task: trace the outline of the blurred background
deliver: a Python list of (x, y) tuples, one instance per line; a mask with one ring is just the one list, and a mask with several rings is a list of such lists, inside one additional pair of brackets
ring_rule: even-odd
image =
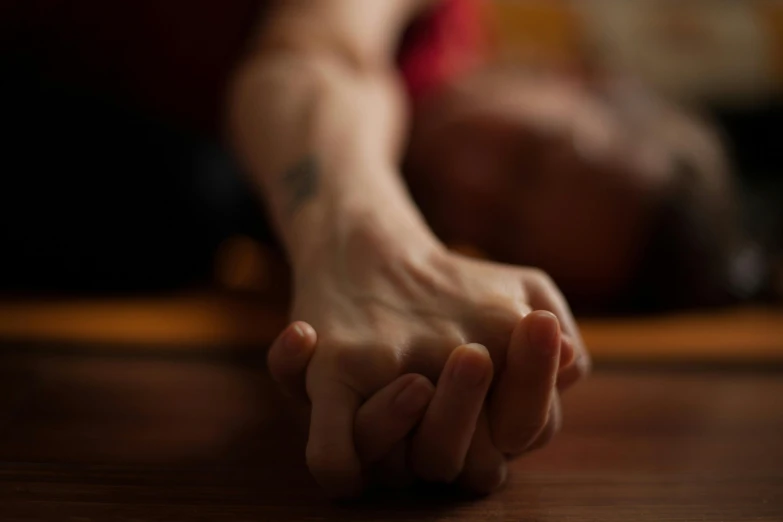
[[(221, 138), (225, 83), (264, 2), (256, 0), (0, 0), (0, 336), (0, 520), (358, 520), (402, 519), (477, 520), (782, 520), (783, 272), (783, 0), (444, 0), (443, 24), (429, 25), (424, 43), (471, 47), (480, 32), (485, 59), (498, 73), (481, 86), (503, 87), (512, 70), (524, 137), (505, 150), (500, 127), (485, 128), (465, 141), (492, 151), (477, 165), (482, 177), (446, 178), (459, 211), (430, 200), (437, 177), (408, 178), (413, 193), (439, 235), (466, 255), (533, 264), (538, 253), (576, 309), (581, 331), (596, 364), (591, 379), (564, 397), (565, 428), (548, 449), (520, 460), (505, 491), (481, 501), (453, 503), (427, 491), (408, 502), (339, 506), (328, 503), (306, 471), (303, 430), (294, 430), (296, 416), (264, 369), (264, 350), (287, 323), (289, 273), (263, 210)], [(679, 155), (648, 232), (606, 211), (633, 198), (633, 171), (597, 168), (588, 143), (541, 140), (531, 122), (542, 106), (559, 115), (587, 114), (588, 123), (608, 121), (687, 155)], [(621, 299), (595, 306), (605, 289), (594, 269), (613, 280), (612, 255), (623, 257), (637, 234), (646, 246)], [(492, 225), (471, 236), (475, 223), (462, 210), (480, 194), (492, 196), (479, 209), (497, 211), (504, 235), (518, 222), (523, 240), (509, 246), (493, 244)], [(458, 52), (438, 62), (428, 53), (408, 67), (425, 80), (461, 66)], [(446, 135), (442, 158), (469, 165)], [(515, 167), (486, 183), (498, 157)], [(523, 228), (529, 216), (545, 227)], [(423, 36), (417, 24), (405, 39)], [(605, 182), (622, 179), (622, 191)]]
[[(161, 70), (157, 84), (132, 77), (144, 96), (129, 101), (112, 90), (98, 91), (75, 79), (86, 58), (62, 75), (51, 57), (22, 36), (31, 27), (61, 43), (67, 41), (55, 22), (62, 13), (49, 9), (46, 28), (35, 27), (30, 14), (13, 2), (3, 6), (4, 38), (2, 97), (3, 175), (0, 181), (0, 337), (94, 335), (96, 340), (144, 341), (144, 330), (154, 339), (216, 341), (222, 334), (239, 341), (268, 339), (284, 321), (287, 296), (287, 269), (261, 208), (231, 157), (214, 132), (214, 115), (190, 119), (158, 110), (154, 94), (173, 73)], [(553, 71), (585, 79), (619, 78), (696, 113), (720, 136), (730, 162), (741, 238), (727, 254), (719, 285), (728, 291), (719, 298), (657, 302), (656, 310), (748, 304), (763, 306), (763, 329), (779, 321), (772, 313), (783, 293), (783, 149), (778, 142), (783, 117), (783, 3), (775, 0), (590, 0), (489, 0), (481, 13), (493, 62), (534, 71)], [(120, 41), (104, 30), (90, 43), (76, 43), (62, 52), (82, 57), (82, 45)], [(471, 255), (494, 257), (479, 245), (453, 244)], [(624, 309), (598, 312), (612, 315), (650, 311), (631, 302)], [(92, 30), (102, 15), (123, 16), (106, 8), (81, 25)], [(106, 63), (104, 79), (123, 79), (115, 64)], [(132, 65), (131, 43), (123, 42), (121, 59)], [(701, 235), (678, 247), (690, 252)], [(205, 61), (218, 62), (219, 49)], [(195, 97), (199, 93), (188, 91), (182, 97)], [(751, 319), (748, 330), (759, 325)]]
[(495, 28), (496, 46), (501, 59), (546, 68), (585, 71), (594, 75), (613, 74), (628, 75), (675, 103), (697, 110), (722, 134), (739, 194), (744, 231), (778, 264), (772, 285), (780, 296), (780, 254), (783, 237), (783, 153), (778, 143), (783, 105), (783, 3), (775, 0), (749, 0), (736, 2), (716, 0), (663, 1), (649, 0), (603, 0), (577, 1), (495, 0), (489, 23)]

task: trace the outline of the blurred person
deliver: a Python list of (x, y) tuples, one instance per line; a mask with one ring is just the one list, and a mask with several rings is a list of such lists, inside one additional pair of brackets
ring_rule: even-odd
[[(412, 478), (461, 484), (484, 493), (503, 485), (507, 460), (546, 443), (560, 424), (558, 394), (587, 374), (590, 360), (558, 283), (582, 307), (597, 310), (639, 301), (667, 305), (720, 302), (731, 296), (731, 265), (740, 250), (727, 165), (718, 141), (706, 125), (620, 81), (590, 82), (573, 77), (497, 67), (485, 60), (478, 2), (467, 0), (330, 1), (133, 3), (39, 1), (4, 3), (3, 50), (13, 69), (35, 77), (33, 90), (21, 84), (14, 122), (23, 138), (18, 163), (36, 175), (11, 182), (45, 192), (46, 207), (15, 194), (15, 226), (6, 225), (16, 252), (45, 252), (38, 275), (65, 265), (111, 271), (117, 263), (126, 282), (167, 263), (171, 274), (190, 271), (222, 235), (213, 223), (241, 221), (263, 236), (262, 218), (245, 208), (243, 185), (200, 169), (216, 158), (167, 130), (150, 130), (147, 113), (215, 134), (226, 121), (229, 146), (261, 198), (293, 272), (292, 324), (269, 350), (270, 371), (284, 389), (312, 403), (307, 458), (312, 474), (329, 491), (340, 496), (358, 493), (371, 467), (384, 479)], [(79, 107), (51, 106), (51, 80), (70, 86), (66, 100), (91, 98), (76, 92), (99, 93), (98, 109), (87, 117)], [(85, 255), (72, 240), (97, 221), (112, 226), (114, 216), (122, 225), (109, 234), (91, 233), (88, 240), (113, 254)], [(35, 237), (31, 207), (67, 223), (51, 243)], [(443, 242), (470, 244), (497, 261), (467, 258), (446, 249)], [(84, 174), (111, 193), (89, 197), (72, 185)], [(133, 124), (117, 130), (109, 120), (130, 113)], [(124, 111), (105, 99), (124, 101)]]
[(407, 161), (409, 182), (436, 231), (451, 242), (474, 244), (494, 259), (545, 268), (581, 310), (664, 309), (729, 302), (738, 289), (733, 286), (732, 262), (745, 246), (740, 229), (728, 161), (718, 134), (698, 118), (659, 99), (640, 86), (626, 79), (609, 78), (593, 81), (562, 74), (511, 69), (488, 68), (443, 89), (438, 97), (421, 107), (421, 115), (416, 120)]

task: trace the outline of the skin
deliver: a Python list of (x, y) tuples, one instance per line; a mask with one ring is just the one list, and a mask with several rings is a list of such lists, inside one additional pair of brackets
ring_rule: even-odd
[[(534, 312), (522, 319), (513, 332), (504, 376), (496, 386), (505, 389), (485, 405), (493, 370), (487, 349), (480, 345), (463, 345), (451, 351), (436, 389), (424, 375), (412, 373), (402, 375), (372, 395), (356, 410), (352, 436), (356, 451), (355, 469), (345, 467), (340, 459), (322, 464), (320, 480), (328, 490), (337, 482), (348, 482), (357, 491), (366, 486), (368, 476), (381, 483), (399, 485), (409, 484), (417, 477), (432, 481), (456, 482), (473, 492), (489, 493), (502, 486), (506, 477), (506, 464), (509, 459), (545, 445), (559, 428), (560, 414), (557, 392), (557, 373), (561, 358), (560, 332), (556, 318), (547, 312)], [(272, 345), (267, 357), (271, 375), (288, 395), (306, 401), (304, 374), (316, 350), (317, 335), (311, 326), (301, 321), (289, 326)], [(514, 397), (523, 397), (523, 404), (514, 401)], [(493, 426), (490, 417), (502, 420)], [(329, 446), (333, 453), (339, 446)]]
[[(307, 459), (315, 478), (336, 497), (356, 494), (370, 481), (405, 483), (413, 478), (460, 484), (474, 491), (489, 492), (503, 484), (507, 459), (544, 445), (561, 424), (558, 394), (585, 376), (591, 363), (563, 295), (543, 268), (566, 286), (569, 294), (595, 302), (621, 289), (632, 271), (655, 195), (671, 180), (674, 155), (692, 155), (706, 173), (720, 170), (721, 156), (707, 134), (663, 106), (644, 103), (626, 111), (562, 77), (535, 81), (500, 69), (482, 71), (447, 87), (439, 96), (410, 111), (395, 66), (395, 48), (410, 20), (436, 2), (431, 0), (291, 0), (277, 3), (235, 74), (226, 105), (232, 145), (263, 198), (294, 270), (293, 324), (268, 353), (271, 375), (312, 407)], [(522, 266), (476, 261), (446, 250), (441, 238), (473, 243), (496, 257)], [(401, 175), (403, 162), (411, 167), (408, 179), (434, 232), (410, 197)], [(190, 79), (172, 88), (178, 103)], [(721, 180), (705, 178), (705, 186), (720, 192)]]
[[(294, 350), (296, 363), (285, 363), (279, 376), (276, 361), (287, 359), (270, 351), (270, 367), (283, 383), (288, 375), (303, 388), (312, 409), (306, 461), (316, 480), (333, 496), (355, 496), (365, 485), (365, 470), (383, 450), (366, 450), (361, 410), (407, 374), (418, 374), (436, 386), (424, 414), (382, 461), (393, 476), (407, 473), (424, 480), (461, 484), (483, 493), (501, 485), (506, 456), (542, 443), (558, 426), (557, 393), (580, 379), (589, 370), (589, 358), (566, 302), (552, 280), (540, 270), (473, 260), (449, 252), (428, 226), (407, 193), (399, 170), (409, 122), (394, 62), (395, 41), (405, 26), (428, 2), (344, 0), (281, 3), (250, 56), (236, 74), (229, 100), (229, 120), (233, 146), (261, 193), (291, 262), (294, 278), (292, 319), (306, 331), (314, 350)], [(544, 344), (532, 333), (542, 329), (552, 333)], [(531, 389), (513, 383), (530, 378)]]

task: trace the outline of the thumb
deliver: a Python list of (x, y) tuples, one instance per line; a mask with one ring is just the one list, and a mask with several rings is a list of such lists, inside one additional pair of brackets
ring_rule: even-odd
[(297, 321), (288, 326), (276, 339), (268, 351), (267, 364), (270, 374), (286, 394), (295, 398), (307, 400), (305, 384), (306, 369), (315, 350), (317, 335), (314, 329), (308, 323)]

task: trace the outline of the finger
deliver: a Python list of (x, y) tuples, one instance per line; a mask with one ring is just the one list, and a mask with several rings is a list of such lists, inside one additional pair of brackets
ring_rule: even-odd
[(536, 310), (546, 310), (554, 313), (560, 323), (563, 334), (563, 344), (569, 344), (573, 354), (570, 362), (562, 364), (558, 378), (558, 388), (563, 390), (571, 386), (588, 375), (591, 368), (591, 360), (573, 315), (563, 295), (554, 283), (546, 277), (541, 277), (533, 280), (530, 286), (530, 306)]
[(486, 411), (482, 409), (471, 444), (466, 457), (464, 467), (459, 479), (460, 485), (475, 493), (482, 494), (488, 494), (500, 488), (505, 482), (507, 475), (507, 466), (505, 456), (495, 448), (492, 439)]
[(576, 358), (576, 344), (574, 340), (567, 335), (563, 333), (561, 327), (561, 339), (560, 348), (559, 369), (565, 368), (573, 363)]
[(560, 392), (565, 391), (572, 387), (577, 383), (585, 378), (590, 373), (592, 365), (590, 357), (586, 354), (579, 358), (575, 359), (572, 363), (560, 370), (557, 380), (557, 387)]
[(348, 497), (358, 495), (362, 489), (362, 467), (355, 449), (353, 436), (355, 415), (360, 405), (360, 396), (348, 387), (338, 383), (331, 383), (320, 387), (314, 386), (309, 389), (312, 405), (310, 429), (306, 453), (308, 467), (316, 480), (333, 497)]
[[(557, 387), (560, 392), (564, 391), (568, 389), (584, 378), (589, 374), (591, 365), (590, 358), (586, 351), (582, 348), (578, 350), (579, 343), (568, 335), (563, 334), (561, 337), (561, 356), (557, 382)], [(571, 356), (566, 358), (562, 356), (562, 350), (566, 349), (570, 351)]]
[(373, 484), (377, 484), (393, 488), (402, 488), (410, 486), (415, 483), (415, 477), (408, 465), (408, 443), (404, 440), (395, 445), (378, 463), (371, 468), (371, 475)]
[(592, 366), (591, 358), (582, 341), (581, 337), (575, 338), (569, 335), (563, 335), (562, 338), (561, 348), (568, 344), (572, 346), (573, 357), (566, 362), (561, 359), (561, 363), (557, 380), (557, 387), (560, 392), (567, 390), (590, 374)]
[(481, 345), (474, 344), (461, 346), (454, 350), (447, 361), (436, 388), (435, 394), (413, 439), (411, 455), (411, 464), (414, 471), (421, 479), (443, 482), (452, 482), (457, 478), (462, 469), (492, 377), (492, 364), (488, 351)]
[(492, 394), (490, 401), (490, 422), (493, 441), (496, 447), (504, 453), (517, 454), (525, 450), (546, 426), (551, 402), (555, 390), (560, 354), (561, 334), (557, 318), (549, 312), (537, 311), (529, 314), (519, 322), (512, 334), (504, 372)]
[(553, 394), (552, 401), (547, 424), (541, 432), (526, 450), (526, 452), (531, 452), (542, 448), (547, 445), (560, 430), (562, 426), (562, 414), (560, 400), (558, 394)]
[(271, 376), (286, 394), (303, 400), (307, 399), (305, 384), (306, 369), (314, 352), (317, 340), (316, 332), (309, 324), (299, 321), (291, 324), (279, 335), (270, 348), (267, 355), (267, 365)]
[(395, 445), (404, 440), (409, 433), (420, 421), (434, 394), (434, 386), (422, 375), (408, 374), (400, 377), (371, 397), (357, 412), (354, 430), (354, 437), (357, 451), (362, 464), (366, 466), (376, 463), (393, 449)]
[(505, 454), (506, 460), (512, 460), (520, 455), (532, 452), (540, 449), (547, 445), (561, 429), (562, 425), (562, 414), (559, 396), (554, 394), (547, 423), (544, 428), (530, 445), (522, 453), (514, 454)]

